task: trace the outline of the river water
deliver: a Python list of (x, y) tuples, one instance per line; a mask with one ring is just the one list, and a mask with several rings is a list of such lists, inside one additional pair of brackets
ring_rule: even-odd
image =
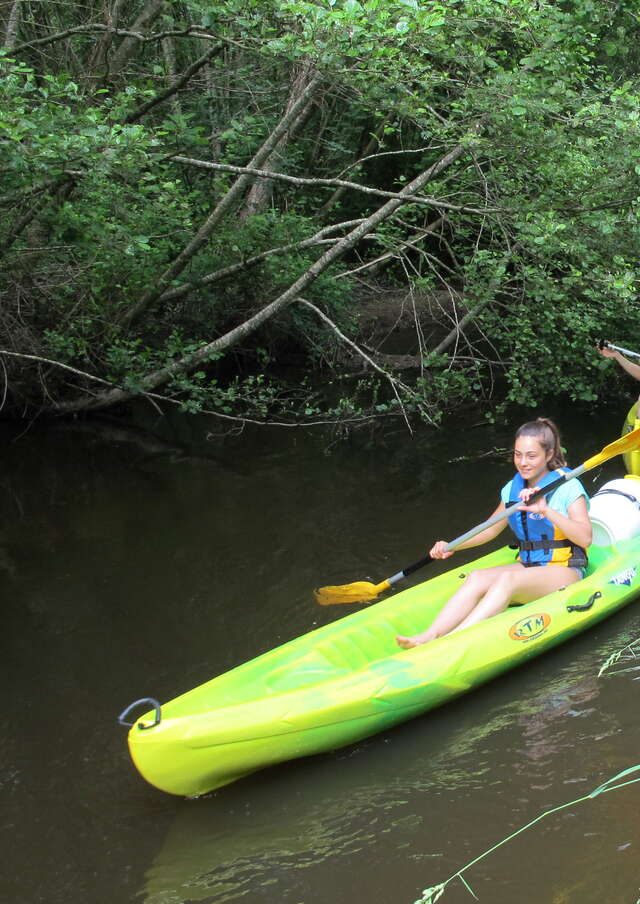
[[(133, 769), (116, 715), (132, 700), (147, 695), (167, 700), (229, 668), (310, 629), (353, 611), (355, 607), (317, 607), (312, 587), (367, 578), (379, 581), (420, 557), (436, 538), (452, 539), (489, 515), (512, 468), (502, 451), (512, 443), (511, 430), (467, 420), (411, 435), (400, 425), (340, 442), (323, 430), (247, 428), (241, 435), (224, 434), (221, 424), (203, 417), (160, 417), (143, 408), (132, 423), (102, 421), (2, 427), (0, 574), (3, 604), (0, 763), (0, 836), (3, 854), (0, 901), (57, 904), (186, 904), (190, 902), (349, 904), (360, 900), (406, 904), (542, 813), (585, 796), (605, 780), (640, 761), (639, 685), (633, 672), (598, 679), (598, 668), (611, 653), (640, 636), (640, 607), (633, 605), (572, 642), (449, 705), (350, 748), (265, 770), (198, 800), (175, 799), (148, 786)], [(463, 874), (480, 901), (569, 904), (635, 904), (640, 897), (640, 782), (551, 814)], [(624, 411), (560, 414), (571, 463), (578, 464), (617, 436)], [(457, 879), (441, 898), (446, 904), (474, 900)], [(596, 485), (624, 472), (618, 459), (595, 475)], [(431, 577), (440, 564), (410, 581)]]

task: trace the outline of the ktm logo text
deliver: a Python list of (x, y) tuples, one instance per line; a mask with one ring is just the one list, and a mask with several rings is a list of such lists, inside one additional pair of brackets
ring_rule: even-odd
[(509, 637), (514, 640), (526, 642), (538, 637), (546, 631), (552, 619), (547, 613), (542, 614), (537, 614), (521, 619), (512, 626), (509, 631)]

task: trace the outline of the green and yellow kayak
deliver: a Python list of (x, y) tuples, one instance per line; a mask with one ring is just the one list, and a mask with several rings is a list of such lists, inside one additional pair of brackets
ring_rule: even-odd
[[(623, 454), (623, 458), (627, 474), (640, 476), (640, 449), (637, 449)], [(621, 435), (623, 436), (640, 426), (640, 418), (638, 418), (638, 409), (640, 402), (636, 401), (630, 408), (624, 423)]]
[[(129, 752), (142, 777), (159, 789), (177, 795), (194, 796), (206, 793), (270, 765), (298, 757), (329, 751), (358, 741), (425, 712), (560, 644), (621, 608), (640, 592), (640, 536), (611, 545), (590, 547), (588, 575), (582, 580), (529, 604), (510, 608), (493, 618), (420, 647), (402, 651), (395, 643), (395, 634), (411, 635), (427, 626), (470, 569), (512, 563), (515, 552), (507, 546), (436, 577), (289, 642), (230, 671), (161, 706), (154, 700), (135, 701), (120, 717), (121, 724), (131, 725), (128, 735)], [(135, 706), (147, 711), (133, 723), (125, 721)]]

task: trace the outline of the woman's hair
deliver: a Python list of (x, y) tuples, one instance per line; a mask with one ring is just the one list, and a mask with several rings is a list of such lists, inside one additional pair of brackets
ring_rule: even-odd
[(519, 427), (515, 436), (516, 441), (520, 437), (527, 436), (534, 437), (541, 445), (546, 453), (552, 452), (552, 456), (548, 464), (550, 470), (567, 465), (565, 459), (561, 446), (560, 435), (558, 429), (554, 422), (547, 418), (541, 418), (528, 422)]

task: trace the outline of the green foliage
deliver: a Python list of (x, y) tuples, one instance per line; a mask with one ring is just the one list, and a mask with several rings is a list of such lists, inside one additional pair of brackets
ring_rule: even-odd
[[(172, 367), (166, 390), (193, 411), (211, 406), (225, 414), (253, 411), (256, 416), (360, 418), (372, 412), (384, 417), (403, 407), (383, 379), (347, 380), (340, 398), (318, 399), (302, 380), (291, 395), (286, 383), (271, 382), (262, 374), (292, 352), (303, 356), (306, 367), (340, 371), (346, 354), (336, 335), (308, 309), (293, 305), (240, 340), (234, 361), (200, 363), (197, 351), (245, 323), (313, 268), (319, 272), (303, 294), (326, 312), (341, 330), (358, 341), (358, 278), (335, 278), (389, 253), (384, 279), (457, 294), (476, 315), (446, 356), (430, 357), (403, 394), (404, 411), (436, 422), (444, 411), (471, 398), (487, 406), (487, 416), (496, 418), (511, 404), (538, 406), (553, 393), (588, 403), (617, 388), (591, 347), (601, 335), (631, 345), (636, 330), (639, 269), (640, 109), (637, 5), (573, 0), (558, 5), (530, 0), (469, 0), (463, 4), (423, 0), (190, 0), (148, 27), (154, 32), (193, 27), (221, 48), (176, 95), (154, 105), (169, 81), (165, 41), (133, 44), (125, 65), (111, 67), (126, 41), (115, 36), (105, 56), (104, 33), (87, 31), (41, 46), (38, 41), (94, 18), (74, 3), (47, 7), (46, 28), (35, 9), (25, 10), (15, 55), (0, 54), (0, 166), (2, 170), (0, 290), (8, 302), (0, 322), (1, 346), (68, 364), (139, 393), (151, 375)], [(363, 219), (383, 203), (379, 197), (350, 190), (329, 202), (335, 187), (274, 181), (253, 213), (245, 209), (246, 188), (158, 298), (128, 318), (137, 301), (150, 297), (166, 269), (183, 254), (238, 176), (185, 165), (175, 155), (239, 167), (248, 163), (294, 98), (298, 78), (306, 69), (322, 71), (324, 84), (308, 110), (278, 145), (264, 167), (296, 176), (351, 179), (373, 188), (396, 191), (461, 143), (466, 150), (425, 187), (435, 206), (412, 204), (378, 226), (339, 264), (323, 270), (317, 263), (331, 241), (349, 231), (339, 221)], [(203, 53), (204, 38), (185, 34), (173, 39), (177, 71), (182, 72)], [(20, 381), (14, 407), (37, 407), (45, 397), (37, 368)], [(442, 230), (414, 246), (406, 244), (442, 216)], [(314, 247), (299, 245), (332, 221), (337, 228)], [(375, 133), (379, 157), (363, 152)], [(71, 390), (61, 380), (53, 387), (62, 397)], [(143, 4), (126, 11), (131, 25)]]

